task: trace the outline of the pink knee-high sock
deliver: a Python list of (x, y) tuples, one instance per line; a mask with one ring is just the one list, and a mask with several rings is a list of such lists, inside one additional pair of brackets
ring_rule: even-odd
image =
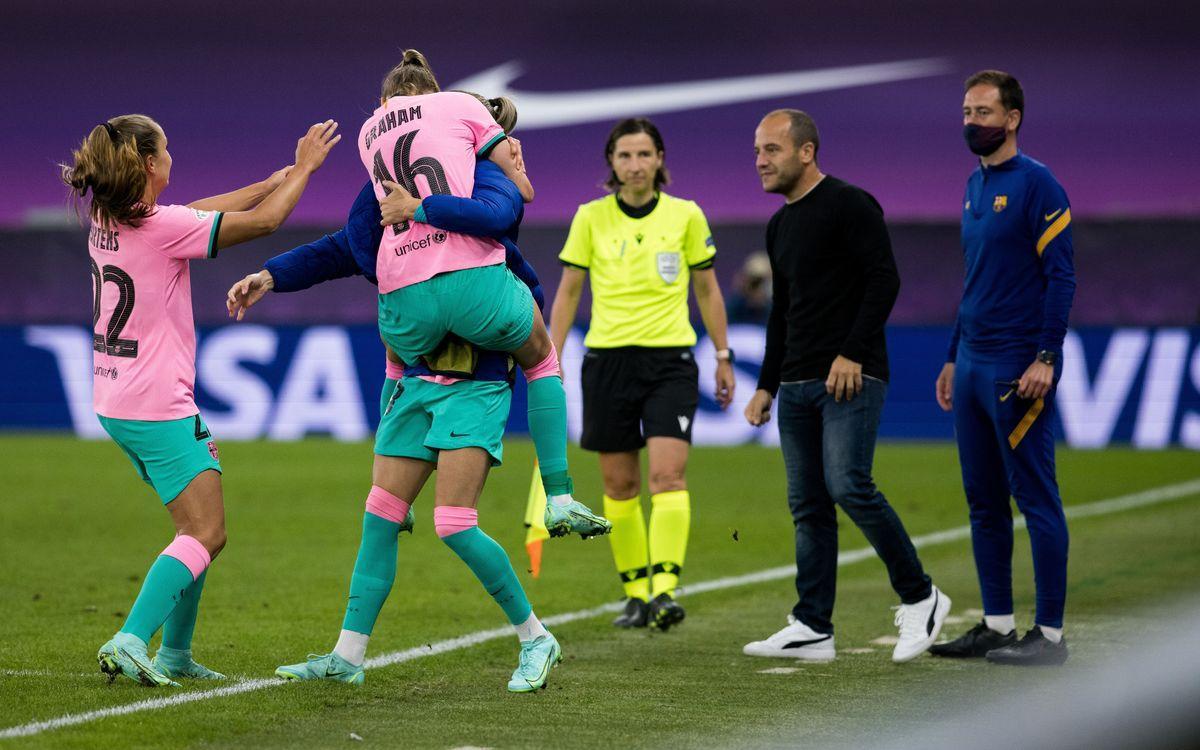
[(450, 506), (437, 506), (434, 510), (434, 522), (436, 532), (441, 539), (446, 537), (478, 526), (478, 510), (473, 508)]
[(560, 364), (556, 350), (552, 346), (550, 352), (545, 359), (533, 367), (525, 371), (525, 375), (527, 382), (532, 382), (539, 379), (551, 376), (561, 376)]
[(173, 541), (165, 548), (161, 554), (174, 558), (185, 565), (191, 573), (193, 580), (198, 579), (211, 563), (211, 555), (201, 542), (193, 537), (181, 534), (175, 537)]
[(379, 486), (373, 485), (366, 500), (366, 511), (374, 515), (397, 524), (403, 523), (410, 509), (410, 504)]

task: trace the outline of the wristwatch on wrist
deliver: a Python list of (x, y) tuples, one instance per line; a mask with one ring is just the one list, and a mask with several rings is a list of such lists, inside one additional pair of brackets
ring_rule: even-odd
[(727, 361), (732, 364), (736, 361), (734, 349), (730, 348), (716, 350), (715, 358), (719, 361)]
[(1042, 350), (1037, 353), (1036, 360), (1052, 367), (1056, 364), (1058, 357), (1057, 353), (1049, 350)]

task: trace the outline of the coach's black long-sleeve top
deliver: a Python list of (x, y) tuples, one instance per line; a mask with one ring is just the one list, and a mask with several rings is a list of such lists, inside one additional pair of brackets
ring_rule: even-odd
[(766, 349), (758, 387), (775, 394), (781, 382), (827, 378), (833, 361), (839, 354), (862, 365), (864, 374), (887, 381), (889, 374), (884, 328), (899, 291), (900, 282), (881, 206), (868, 192), (828, 175), (804, 197), (779, 209), (768, 223), (766, 243), (772, 269), (774, 297), (767, 329)]

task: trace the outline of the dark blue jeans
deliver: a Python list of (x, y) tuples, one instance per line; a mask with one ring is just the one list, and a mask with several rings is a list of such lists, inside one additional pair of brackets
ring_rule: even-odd
[(865, 535), (887, 568), (891, 584), (903, 603), (910, 604), (926, 599), (931, 593), (931, 579), (925, 574), (906, 530), (882, 493), (875, 486), (871, 474), (877, 432), (887, 388), (886, 382), (864, 377), (863, 391), (852, 400), (838, 402), (825, 391), (824, 381), (806, 381), (781, 385), (778, 396), (778, 422), (788, 482), (788, 499), (795, 525), (796, 577), (797, 601), (792, 615), (817, 632), (833, 633), (832, 614), (835, 599), (838, 545), (835, 502)]

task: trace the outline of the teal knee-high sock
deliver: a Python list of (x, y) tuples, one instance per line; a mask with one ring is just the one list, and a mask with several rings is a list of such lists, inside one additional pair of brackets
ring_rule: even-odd
[(167, 648), (185, 651), (190, 649), (196, 621), (198, 614), (198, 608), (207, 573), (206, 569), (185, 591), (179, 602), (163, 624), (163, 632), (162, 645)]
[(370, 636), (379, 613), (394, 583), (397, 565), (398, 537), (400, 525), (368, 512), (364, 513), (362, 537), (356, 563), (352, 575), (348, 602), (342, 628)]
[(532, 613), (532, 607), (503, 548), (476, 526), (441, 538), (467, 565), (504, 612), (511, 624), (518, 625), (525, 622)]
[(160, 555), (149, 569), (142, 587), (125, 622), (119, 630), (133, 635), (148, 643), (153, 635), (163, 624), (186, 594), (186, 590), (195, 583), (191, 571), (182, 561), (167, 555)]
[(558, 495), (571, 494), (572, 490), (566, 450), (567, 444), (567, 420), (565, 393), (561, 378), (557, 376), (546, 376), (529, 382), (527, 388), (529, 431), (534, 443), (544, 487), (547, 495)]

